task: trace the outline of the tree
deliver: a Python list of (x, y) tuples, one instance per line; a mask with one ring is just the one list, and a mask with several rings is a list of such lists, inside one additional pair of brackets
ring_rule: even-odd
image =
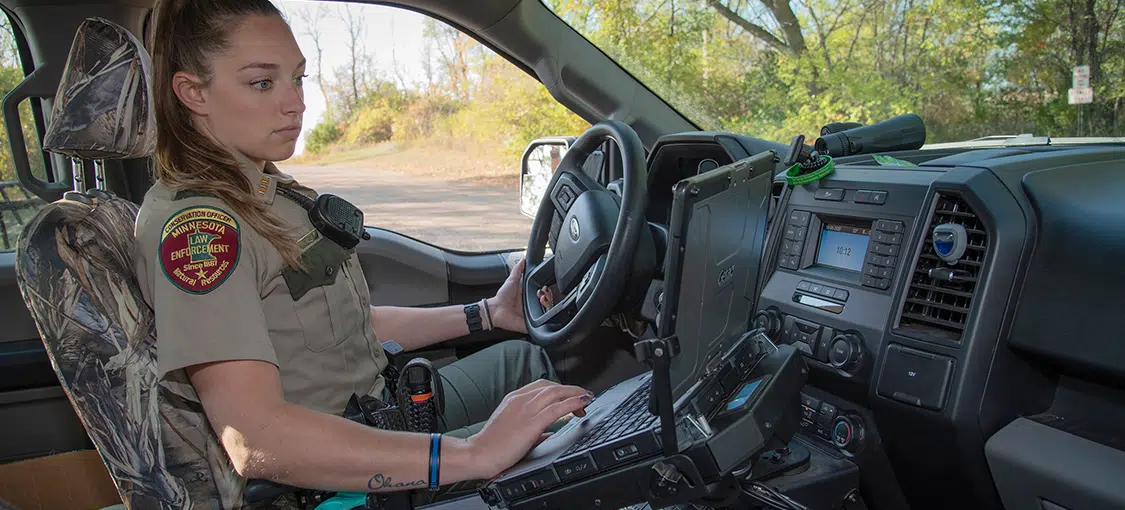
[(332, 104), (329, 100), (324, 78), (323, 61), (324, 50), (322, 45), (323, 41), (322, 23), (327, 17), (327, 11), (318, 6), (295, 9), (295, 15), (304, 27), (302, 34), (310, 39), (313, 43), (316, 74), (316, 82), (323, 98), (327, 109), (326, 116), (332, 119)]
[(369, 66), (369, 60), (363, 41), (366, 20), (362, 10), (350, 4), (345, 4), (342, 8), (338, 8), (337, 17), (343, 24), (346, 31), (346, 44), (349, 54), (349, 61), (344, 67), (347, 83), (348, 91), (350, 95), (347, 105), (349, 111), (359, 104), (361, 95), (366, 81), (367, 70)]
[[(800, 22), (791, 7), (788, 0), (761, 0), (761, 4), (767, 11), (756, 16), (744, 16), (738, 12), (740, 8), (732, 9), (719, 0), (707, 0), (708, 4), (722, 16), (747, 31), (750, 35), (776, 49), (796, 55), (803, 53), (807, 48)], [(770, 16), (770, 25), (756, 23), (757, 20), (766, 21), (765, 14)], [(747, 4), (746, 9), (750, 10)]]

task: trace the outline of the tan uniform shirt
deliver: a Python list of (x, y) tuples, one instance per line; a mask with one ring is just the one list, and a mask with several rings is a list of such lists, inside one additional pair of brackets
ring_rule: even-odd
[[(288, 198), (277, 194), (277, 186), (289, 186), (311, 195), (312, 191), (297, 184), (269, 163), (265, 174), (250, 166), (242, 169), (258, 196), (295, 230), (305, 257), (312, 259), (305, 274), (288, 273), (280, 253), (219, 199), (206, 196), (185, 196), (157, 182), (145, 196), (136, 224), (137, 250), (137, 273), (145, 299), (155, 311), (160, 376), (192, 365), (227, 360), (261, 360), (277, 365), (287, 401), (332, 414), (342, 413), (352, 392), (378, 396), (384, 387), (381, 373), (388, 361), (370, 323), (369, 306), (370, 293), (357, 256), (331, 243), (314, 230), (304, 209)], [(302, 282), (291, 290), (291, 281)]]

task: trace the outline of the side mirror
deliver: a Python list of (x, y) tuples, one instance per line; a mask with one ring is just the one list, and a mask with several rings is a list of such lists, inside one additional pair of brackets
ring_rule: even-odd
[(533, 140), (526, 148), (521, 159), (520, 186), (520, 211), (525, 217), (534, 218), (555, 170), (564, 155), (576, 138), (572, 137), (552, 137)]

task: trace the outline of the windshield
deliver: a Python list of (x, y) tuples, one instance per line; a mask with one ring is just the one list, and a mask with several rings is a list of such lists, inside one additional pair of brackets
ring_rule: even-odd
[(873, 123), (904, 113), (916, 113), (925, 120), (928, 143), (966, 140), (993, 135), (1078, 136), (1121, 136), (1125, 129), (1125, 25), (1120, 12), (1124, 0), (1037, 0), (1013, 2), (958, 0), (720, 0), (544, 0), (550, 9), (701, 129), (730, 131), (787, 143), (797, 133), (814, 138), (822, 125), (835, 122)]

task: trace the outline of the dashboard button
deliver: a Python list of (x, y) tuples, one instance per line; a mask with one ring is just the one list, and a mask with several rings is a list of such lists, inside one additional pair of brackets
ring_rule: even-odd
[(832, 287), (824, 286), (819, 294), (825, 297), (833, 297), (836, 289)]
[(814, 428), (816, 435), (826, 440), (831, 441), (831, 437), (830, 433), (831, 423), (827, 424), (823, 424), (819, 419), (816, 423)]
[(858, 190), (854, 196), (854, 203), (871, 203), (871, 196), (872, 192), (868, 190)]
[(819, 413), (827, 417), (827, 422), (830, 423), (833, 421), (836, 416), (837, 412), (836, 406), (826, 402), (821, 404), (819, 409)]
[(835, 289), (832, 297), (838, 300), (846, 301), (849, 296), (849, 291), (842, 289)]
[(799, 290), (805, 291), (809, 291), (810, 289), (811, 283), (808, 281), (802, 281), (798, 283), (797, 288)]
[(885, 204), (888, 197), (888, 192), (884, 191), (872, 191), (870, 198), (870, 203), (878, 205), (882, 205)]
[(881, 278), (886, 278), (888, 279), (893, 277), (894, 268), (888, 267), (878, 268), (878, 274), (873, 276), (877, 276)]
[(886, 220), (880, 220), (876, 222), (876, 229), (879, 230), (892, 233), (904, 233), (904, 225), (902, 222)]
[(877, 287), (876, 282), (877, 278), (867, 275), (862, 276), (862, 285), (869, 287)]
[(809, 222), (810, 217), (810, 213), (807, 211), (792, 211), (789, 219), (789, 223), (796, 226), (807, 226)]
[(822, 291), (824, 287), (822, 285), (813, 283), (815, 284), (810, 284), (809, 292), (813, 293), (814, 294), (820, 294)]
[(887, 278), (876, 278), (874, 286), (879, 289), (884, 290), (888, 289), (890, 286), (891, 280)]
[(902, 239), (902, 234), (891, 234), (888, 242), (891, 244), (901, 245)]
[(881, 268), (870, 263), (869, 264), (865, 264), (864, 269), (864, 274), (870, 276), (879, 276), (879, 271), (880, 273)]
[(843, 200), (845, 190), (836, 188), (822, 188), (815, 191), (814, 198), (818, 200), (839, 201)]
[(897, 245), (877, 243), (873, 243), (872, 250), (877, 254), (891, 256), (897, 256), (901, 248)]
[(884, 256), (874, 253), (869, 253), (865, 260), (867, 263), (878, 266), (893, 267), (898, 259), (892, 256)]

